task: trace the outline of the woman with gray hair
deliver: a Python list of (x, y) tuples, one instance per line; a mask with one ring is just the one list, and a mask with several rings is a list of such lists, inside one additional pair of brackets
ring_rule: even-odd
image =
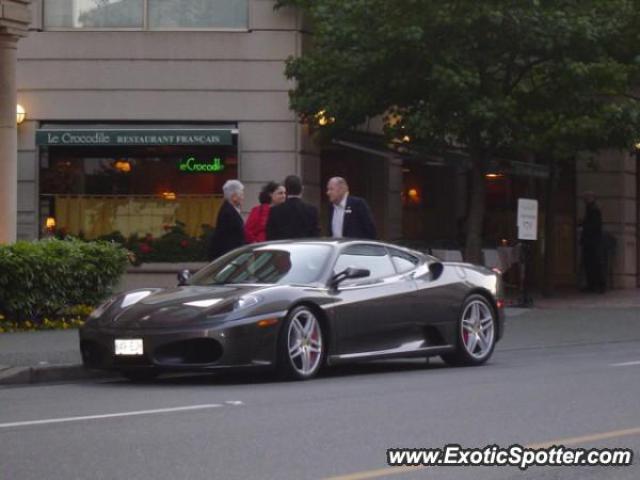
[(225, 200), (221, 206), (218, 213), (215, 231), (211, 238), (211, 242), (209, 250), (209, 256), (211, 260), (220, 257), (228, 252), (245, 244), (244, 231), (244, 222), (242, 217), (240, 211), (244, 197), (244, 186), (239, 180), (227, 180), (222, 188)]

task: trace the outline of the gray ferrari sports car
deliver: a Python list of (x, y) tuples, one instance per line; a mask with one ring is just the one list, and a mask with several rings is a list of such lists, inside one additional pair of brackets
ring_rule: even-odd
[(427, 357), (439, 355), (451, 365), (477, 365), (487, 362), (503, 333), (504, 323), (502, 284), (499, 274), (480, 266), (445, 262), (419, 252), (380, 242), (340, 239), (314, 239), (254, 244), (237, 249), (218, 259), (191, 276), (185, 271), (179, 277), (179, 286), (168, 289), (147, 288), (118, 294), (97, 308), (80, 331), (80, 346), (85, 367), (116, 370), (133, 379), (150, 378), (162, 372), (225, 369), (240, 367), (274, 368), (288, 378), (307, 379), (315, 376), (323, 366), (347, 362), (398, 357)]

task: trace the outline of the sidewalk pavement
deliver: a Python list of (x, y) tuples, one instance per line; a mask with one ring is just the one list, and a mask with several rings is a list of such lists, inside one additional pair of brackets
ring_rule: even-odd
[[(553, 298), (534, 297), (534, 308), (507, 308), (507, 329), (504, 341), (500, 342), (498, 349), (523, 348), (543, 345), (549, 341), (558, 345), (565, 343), (587, 343), (595, 338), (601, 341), (622, 341), (640, 338), (640, 289), (611, 291), (605, 294), (591, 294), (569, 293)], [(84, 370), (81, 363), (77, 330), (0, 333), (0, 385), (62, 381), (112, 376), (109, 372), (95, 372)], [(608, 322), (604, 329), (602, 322)]]
[(34, 383), (76, 380), (105, 375), (86, 370), (82, 367), (78, 341), (78, 331), (74, 329), (67, 330), (8, 333), (0, 334), (0, 385)]
[(538, 296), (534, 296), (534, 308), (540, 308), (544, 309), (555, 308), (623, 308), (640, 307), (640, 288), (635, 289), (612, 290), (603, 294), (595, 293), (581, 293), (574, 290), (571, 291), (561, 292), (554, 296), (549, 298), (545, 298)]

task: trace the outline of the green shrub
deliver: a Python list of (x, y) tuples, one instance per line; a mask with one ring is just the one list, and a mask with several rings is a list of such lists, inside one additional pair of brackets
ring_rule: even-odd
[(109, 295), (126, 268), (128, 260), (128, 252), (118, 244), (105, 242), (87, 242), (74, 239), (48, 239), (31, 242), (18, 242), (12, 245), (0, 246), (0, 313), (10, 320), (19, 321), (41, 321), (45, 318), (56, 318), (71, 307), (78, 305), (96, 305)]

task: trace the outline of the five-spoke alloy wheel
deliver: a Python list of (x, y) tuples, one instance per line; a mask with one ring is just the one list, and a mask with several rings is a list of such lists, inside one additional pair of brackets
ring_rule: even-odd
[(323, 334), (321, 324), (316, 314), (306, 306), (300, 306), (293, 309), (287, 317), (280, 336), (279, 367), (284, 376), (296, 379), (309, 379), (316, 375), (323, 363), (325, 350), (323, 340)]
[(496, 341), (496, 313), (484, 296), (474, 294), (467, 298), (463, 306), (457, 327), (457, 346), (456, 352), (442, 355), (443, 359), (448, 363), (455, 365), (478, 365), (487, 361), (493, 353)]

